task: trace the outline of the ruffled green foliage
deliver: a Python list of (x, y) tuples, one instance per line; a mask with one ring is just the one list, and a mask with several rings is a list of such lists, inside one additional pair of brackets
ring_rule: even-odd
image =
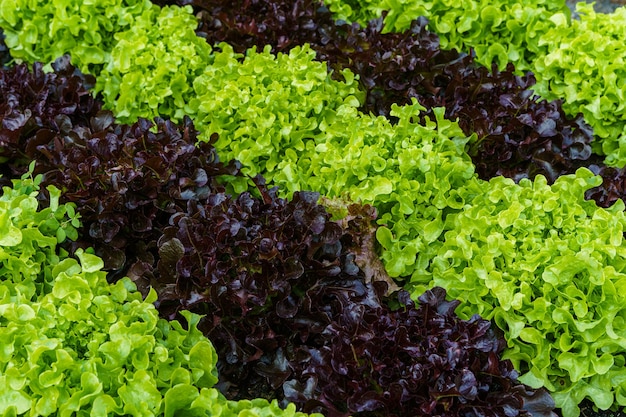
[(212, 387), (217, 382), (216, 355), (212, 345), (196, 327), (201, 316), (183, 312), (188, 322), (185, 330), (179, 322), (160, 319), (152, 303), (156, 298), (154, 291), (144, 300), (127, 277), (114, 285), (107, 284), (102, 259), (81, 249), (76, 252), (78, 260), (67, 256), (63, 251), (57, 254), (57, 244), (68, 236), (73, 237), (80, 223), (72, 204), (59, 205), (60, 190), (49, 186), (50, 206), (39, 211), (37, 198), (39, 178), (13, 181), (14, 188), (4, 187), (0, 203), (0, 366), (0, 415), (63, 416), (97, 416), (120, 415), (147, 416), (202, 415), (243, 416), (296, 415), (293, 404), (284, 410), (263, 400), (236, 403), (228, 401)]
[[(296, 407), (292, 402), (284, 409), (279, 406), (277, 400), (269, 402), (264, 399), (257, 398), (252, 400), (228, 401), (222, 410), (222, 416), (255, 417), (303, 417), (307, 416), (314, 417), (323, 417), (318, 413), (307, 414), (296, 411)], [(215, 390), (211, 393), (216, 397)], [(208, 414), (211, 416), (214, 414)]]
[(72, 0), (0, 0), (0, 27), (5, 30), (6, 42), (14, 58), (31, 63), (35, 61), (49, 63), (66, 53), (72, 52), (72, 62), (84, 72), (92, 72), (110, 60), (110, 52), (116, 42), (113, 35), (133, 25), (136, 18), (149, 9), (156, 8), (149, 0), (102, 0), (94, 1)]
[[(316, 190), (322, 181), (308, 180), (315, 162), (308, 162), (299, 156), (303, 151), (318, 159), (328, 153), (316, 149), (316, 142), (321, 143), (331, 140), (337, 128), (348, 134), (343, 118), (355, 118), (364, 95), (350, 71), (343, 71), (347, 82), (339, 82), (331, 79), (324, 63), (314, 61), (315, 53), (307, 46), (294, 48), (289, 54), (272, 55), (268, 50), (261, 52), (249, 50), (245, 60), (227, 45), (221, 44), (222, 51), (215, 52), (201, 74), (193, 80), (193, 86), (181, 95), (184, 104), (174, 101), (172, 106), (160, 106), (159, 113), (174, 118), (183, 111), (193, 117), (200, 132), (200, 140), (208, 141), (214, 132), (220, 135), (215, 145), (223, 160), (237, 159), (248, 169), (243, 171), (253, 175), (261, 173), (288, 192), (310, 189)], [(145, 77), (140, 54), (135, 54), (136, 65), (132, 67), (110, 65), (100, 76), (96, 89), (101, 90), (107, 107), (111, 107), (122, 121), (135, 120), (139, 117), (149, 117), (153, 111), (145, 102), (160, 94), (142, 83), (132, 84), (132, 78)], [(370, 157), (376, 156), (376, 150), (363, 149), (358, 154), (345, 157), (361, 159), (361, 164), (368, 164)], [(341, 192), (348, 181), (338, 177), (333, 187), (335, 194)], [(123, 80), (118, 85), (126, 85), (118, 99), (115, 78)], [(371, 181), (377, 184), (389, 182), (379, 175)], [(118, 37), (132, 39), (139, 35), (128, 32)], [(372, 119), (373, 123), (389, 124), (384, 118)], [(237, 192), (243, 191), (248, 186), (242, 183)], [(361, 170), (360, 177), (364, 180), (368, 173)]]
[(49, 208), (38, 211), (36, 181), (16, 181), (13, 189), (6, 187), (0, 202), (2, 222), (0, 241), (2, 264), (0, 287), (0, 319), (2, 336), (0, 390), (0, 413), (40, 415), (86, 413), (93, 415), (124, 414), (151, 416), (177, 405), (176, 392), (189, 389), (210, 388), (217, 380), (215, 365), (216, 357), (212, 346), (195, 327), (199, 317), (188, 315), (190, 331), (184, 330), (179, 323), (161, 320), (152, 304), (154, 293), (144, 302), (128, 279), (113, 286), (107, 285), (100, 258), (82, 251), (77, 252), (78, 260), (54, 253), (60, 235), (57, 230), (74, 231), (78, 221), (70, 205), (58, 206), (59, 191), (53, 187), (48, 188), (53, 197)]
[(541, 0), (534, 0), (523, 2), (512, 0), (471, 0), (467, 1), (441, 0), (432, 1), (422, 0), (328, 0), (324, 2), (339, 19), (354, 21), (366, 25), (369, 20), (380, 16), (386, 11), (385, 26), (388, 31), (402, 32), (409, 29), (412, 20), (422, 16), (430, 20), (429, 29), (440, 35), (442, 48), (466, 51), (471, 48), (475, 49), (478, 62), (490, 68), (492, 62), (496, 62), (500, 68), (504, 68), (508, 62), (514, 63), (518, 72), (532, 68), (532, 63), (536, 56), (545, 54), (547, 47), (539, 42), (541, 36), (550, 26), (549, 18), (559, 11), (569, 16), (570, 12), (564, 0), (551, 1)]
[(583, 113), (585, 120), (594, 128), (594, 134), (601, 139), (594, 144), (594, 151), (607, 156), (605, 162), (609, 165), (623, 167), (626, 163), (626, 63), (626, 8), (619, 8), (612, 14), (595, 13), (592, 6), (584, 3), (578, 3), (577, 8), (581, 20), (572, 20), (571, 25), (563, 14), (556, 14), (550, 19), (553, 23), (552, 28), (541, 37), (541, 43), (549, 47), (548, 53), (538, 57), (534, 65), (537, 78), (536, 91), (545, 98), (562, 98), (564, 110), (570, 114)]
[(160, 115), (170, 116), (174, 121), (180, 121), (185, 113), (189, 100), (195, 96), (193, 82), (212, 61), (210, 46), (195, 34), (196, 19), (191, 13), (191, 8), (170, 7), (164, 8), (153, 7), (138, 17), (128, 30), (119, 33), (114, 37), (118, 41), (112, 50), (110, 59), (97, 80), (96, 91), (101, 91), (110, 106), (115, 99), (116, 118), (121, 121), (136, 119), (138, 115), (151, 119)]
[(484, 193), (478, 195), (460, 213), (448, 217), (434, 256), (430, 248), (418, 255), (418, 261), (424, 268), (415, 271), (408, 286), (415, 297), (434, 284), (448, 288), (450, 295), (463, 301), (458, 314), (467, 317), (476, 313), (493, 320), (505, 333), (509, 348), (506, 354), (523, 374), (519, 380), (532, 386), (546, 386), (553, 394), (557, 407), (562, 408), (564, 417), (578, 415), (577, 405), (586, 397), (594, 401), (598, 407), (605, 409), (615, 404), (626, 405), (625, 333), (626, 323), (623, 318), (626, 313), (626, 243), (623, 236), (626, 225), (625, 205), (620, 201), (608, 209), (598, 208), (594, 202), (583, 200), (584, 192), (602, 181), (583, 167), (576, 174), (560, 177), (553, 186), (548, 186), (544, 177), (538, 176), (533, 183), (525, 178), (517, 186), (511, 179), (495, 178), (483, 186)]

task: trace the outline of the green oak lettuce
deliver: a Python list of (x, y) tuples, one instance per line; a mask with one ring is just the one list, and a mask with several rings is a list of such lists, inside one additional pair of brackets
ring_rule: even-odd
[(608, 209), (598, 208), (595, 202), (584, 200), (584, 192), (602, 180), (582, 167), (576, 174), (560, 177), (551, 187), (541, 175), (533, 181), (525, 179), (516, 185), (512, 180), (498, 177), (483, 185), (483, 191), (458, 213), (447, 218), (436, 253), (426, 251), (418, 254), (418, 263), (424, 267), (414, 272), (407, 286), (416, 297), (425, 289), (437, 284), (449, 290), (450, 295), (464, 302), (457, 312), (464, 318), (476, 313), (495, 322), (505, 333), (508, 344), (507, 358), (522, 372), (521, 381), (534, 387), (545, 386), (553, 394), (557, 407), (562, 408), (564, 416), (578, 416), (578, 405), (586, 396), (602, 409), (615, 405), (626, 406), (626, 336), (626, 295), (626, 242), (623, 235), (626, 225), (626, 214), (621, 200)]
[(541, 38), (541, 44), (547, 45), (549, 50), (545, 55), (539, 56), (534, 64), (537, 77), (536, 91), (542, 96), (549, 99), (559, 98), (563, 100), (563, 109), (569, 114), (581, 113), (594, 130), (594, 134), (599, 138), (594, 145), (594, 152), (607, 156), (605, 161), (608, 165), (623, 167), (626, 163), (626, 89), (624, 63), (626, 59), (626, 46), (623, 41), (626, 36), (626, 8), (619, 8), (612, 14), (595, 13), (592, 5), (578, 3), (577, 8), (581, 20), (572, 20), (571, 25), (563, 14), (557, 14), (551, 17), (552, 27)]
[(117, 42), (111, 51), (111, 57), (97, 78), (96, 91), (101, 91), (108, 105), (115, 99), (116, 118), (121, 121), (136, 119), (138, 114), (151, 119), (157, 116), (170, 116), (173, 120), (180, 121), (184, 114), (189, 114), (187, 104), (195, 94), (192, 85), (194, 81), (212, 61), (212, 48), (201, 38), (195, 35), (196, 18), (191, 14), (191, 8), (167, 7), (162, 9), (155, 6), (136, 18), (133, 25), (126, 30), (114, 35)]
[(194, 33), (197, 23), (190, 7), (159, 7), (146, 0), (100, 0), (87, 2), (75, 0), (0, 0), (0, 26), (4, 31), (5, 41), (13, 58), (20, 62), (52, 64), (57, 58), (69, 53), (73, 64), (83, 72), (99, 76), (103, 70), (107, 81), (104, 95), (118, 99), (118, 111), (120, 119), (136, 115), (138, 111), (149, 112), (151, 118), (173, 112), (176, 119), (182, 119), (185, 102), (193, 95), (192, 82), (202, 69), (211, 62), (211, 47)]
[(0, 0), (0, 26), (4, 30), (6, 43), (15, 59), (31, 63), (35, 61), (49, 63), (66, 53), (71, 52), (73, 63), (83, 71), (96, 70), (110, 60), (110, 52), (116, 41), (114, 37), (115, 33), (132, 26), (136, 18), (148, 10), (158, 8), (146, 0), (101, 0), (93, 1), (71, 0)]

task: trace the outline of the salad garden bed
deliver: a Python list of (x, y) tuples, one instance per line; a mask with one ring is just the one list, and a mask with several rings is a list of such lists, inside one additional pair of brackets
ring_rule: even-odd
[(5, 44), (0, 47), (0, 169), (3, 191), (0, 200), (0, 415), (134, 415), (141, 416), (252, 415), (403, 416), (549, 416), (608, 415), (626, 406), (626, 260), (624, 187), (626, 156), (625, 9), (598, 15), (590, 5), (579, 5), (576, 20), (565, 2), (366, 0), (250, 0), (231, 2), (213, 0), (0, 0), (0, 22)]

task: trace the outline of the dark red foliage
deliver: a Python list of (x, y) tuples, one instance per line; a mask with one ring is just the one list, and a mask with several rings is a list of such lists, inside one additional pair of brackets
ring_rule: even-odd
[(466, 134), (477, 133), (478, 141), (468, 150), (484, 180), (500, 174), (517, 180), (543, 173), (551, 183), (560, 175), (573, 172), (590, 158), (592, 133), (580, 115), (572, 120), (566, 117), (558, 101), (550, 102), (542, 101), (530, 90), (536, 81), (530, 72), (522, 77), (514, 75), (512, 65), (501, 71), (494, 67), (491, 72), (474, 63), (471, 55), (441, 50), (438, 37), (426, 29), (427, 20), (423, 18), (415, 20), (410, 29), (403, 33), (382, 33), (382, 19), (373, 20), (366, 28), (335, 20), (323, 3), (313, 0), (180, 0), (159, 2), (163, 4), (193, 5), (199, 19), (198, 34), (214, 45), (224, 40), (240, 53), (253, 46), (271, 45), (274, 52), (286, 52), (295, 46), (309, 43), (317, 53), (317, 58), (328, 63), (331, 69), (349, 68), (360, 77), (360, 83), (367, 93), (363, 111), (388, 116), (392, 104), (407, 104), (415, 97), (430, 110), (436, 106), (445, 106), (447, 118), (457, 119)]
[(603, 179), (603, 183), (599, 186), (587, 191), (585, 197), (590, 200), (594, 200), (602, 207), (609, 207), (614, 204), (617, 200), (623, 200), (626, 204), (626, 167), (622, 168), (607, 167), (600, 162), (589, 165), (589, 169), (597, 175), (600, 175)]
[(63, 201), (77, 203), (84, 229), (77, 242), (67, 243), (72, 251), (78, 247), (93, 246), (114, 279), (124, 276), (131, 267), (144, 262), (155, 264), (156, 242), (173, 213), (186, 209), (188, 201), (206, 199), (210, 193), (223, 190), (217, 183), (217, 176), (238, 174), (238, 165), (234, 162), (227, 165), (221, 163), (213, 147), (209, 143), (196, 144), (196, 132), (189, 118), (181, 126), (156, 118), (156, 131), (152, 131), (154, 123), (143, 119), (131, 126), (117, 124), (110, 112), (101, 110), (101, 103), (94, 100), (87, 88), (92, 81), (75, 72), (67, 57), (55, 61), (55, 73), (45, 74), (40, 63), (35, 64), (31, 73), (25, 64), (0, 72), (0, 111), (3, 116), (0, 132), (0, 157), (5, 162), (0, 165), (4, 183), (22, 175), (31, 161), (36, 159), (35, 174), (44, 174), (43, 185), (53, 184), (64, 191)]
[(424, 95), (419, 100), (429, 108), (446, 105), (446, 117), (458, 120), (460, 126), (466, 134), (476, 133), (478, 139), (467, 148), (480, 177), (486, 179), (502, 175), (518, 181), (523, 178), (532, 178), (541, 173), (552, 183), (561, 175), (568, 174), (598, 158), (592, 155), (590, 144), (593, 138), (592, 129), (584, 122), (582, 115), (570, 120), (563, 112), (560, 102), (541, 100), (531, 90), (536, 81), (531, 72), (523, 76), (515, 75), (512, 63), (502, 72), (494, 65), (490, 73), (486, 68), (456, 62), (445, 67), (437, 76), (442, 86), (440, 91), (433, 96)]
[(419, 298), (420, 304), (417, 308), (405, 291), (397, 292), (398, 309), (394, 311), (378, 302), (379, 298), (371, 286), (356, 288), (355, 294), (367, 302), (351, 303), (347, 302), (352, 295), (337, 291), (332, 293), (336, 301), (336, 319), (321, 333), (326, 342), (319, 348), (303, 348), (296, 365), (294, 376), (285, 383), (286, 399), (303, 405), (303, 411), (320, 411), (329, 416), (398, 416), (421, 415), (450, 416), (551, 416), (554, 404), (547, 392), (529, 390), (516, 381), (517, 375), (509, 361), (500, 361), (499, 356), (506, 343), (491, 327), (490, 322), (475, 316), (468, 321), (461, 320), (453, 313), (459, 302), (445, 300), (445, 290), (438, 288), (428, 291)]
[(5, 43), (5, 37), (4, 33), (1, 28), (0, 31), (0, 68), (7, 68), (8, 64), (12, 59), (8, 48), (6, 44)]
[(3, 69), (0, 73), (0, 119), (2, 123), (0, 131), (0, 158), (9, 159), (0, 166), (1, 180), (3, 185), (8, 185), (10, 177), (18, 177), (25, 171), (25, 167), (33, 158), (36, 146), (40, 143), (46, 143), (54, 133), (70, 129), (74, 125), (84, 125), (101, 110), (101, 103), (95, 100), (88, 90), (95, 82), (93, 77), (82, 75), (70, 65), (68, 56), (56, 61), (54, 65), (55, 72), (45, 73), (41, 63), (34, 64), (32, 72), (26, 64), (17, 65), (10, 69)]
[[(296, 193), (291, 201), (278, 198), (275, 189), (265, 189), (258, 178), (262, 198), (254, 198), (247, 192), (234, 199), (224, 194), (214, 194), (205, 205), (190, 205), (188, 212), (174, 215), (158, 243), (160, 256), (159, 272), (166, 287), (162, 289), (158, 308), (172, 319), (181, 307), (206, 315), (199, 327), (215, 344), (219, 356), (220, 388), (230, 398), (276, 397), (282, 390), (282, 385), (291, 372), (289, 364), (298, 345), (319, 344), (321, 331), (334, 320), (332, 313), (322, 298), (311, 299), (309, 292), (318, 292), (330, 287), (338, 287), (348, 292), (347, 282), (363, 282), (363, 275), (348, 247), (352, 240), (317, 202), (319, 194), (306, 192)], [(346, 301), (358, 302), (357, 298)]]

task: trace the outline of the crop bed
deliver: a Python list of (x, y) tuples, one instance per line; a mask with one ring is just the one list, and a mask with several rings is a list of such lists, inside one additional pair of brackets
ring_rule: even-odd
[(538, 416), (618, 415), (626, 405), (626, 246), (625, 181), (626, 149), (626, 9), (616, 8), (613, 14), (595, 13), (591, 5), (578, 4), (575, 20), (567, 2), (488, 0), (329, 0), (324, 4), (309, 0), (93, 0), (0, 0), (0, 121), (0, 411), (0, 415), (57, 416), (243, 416)]

